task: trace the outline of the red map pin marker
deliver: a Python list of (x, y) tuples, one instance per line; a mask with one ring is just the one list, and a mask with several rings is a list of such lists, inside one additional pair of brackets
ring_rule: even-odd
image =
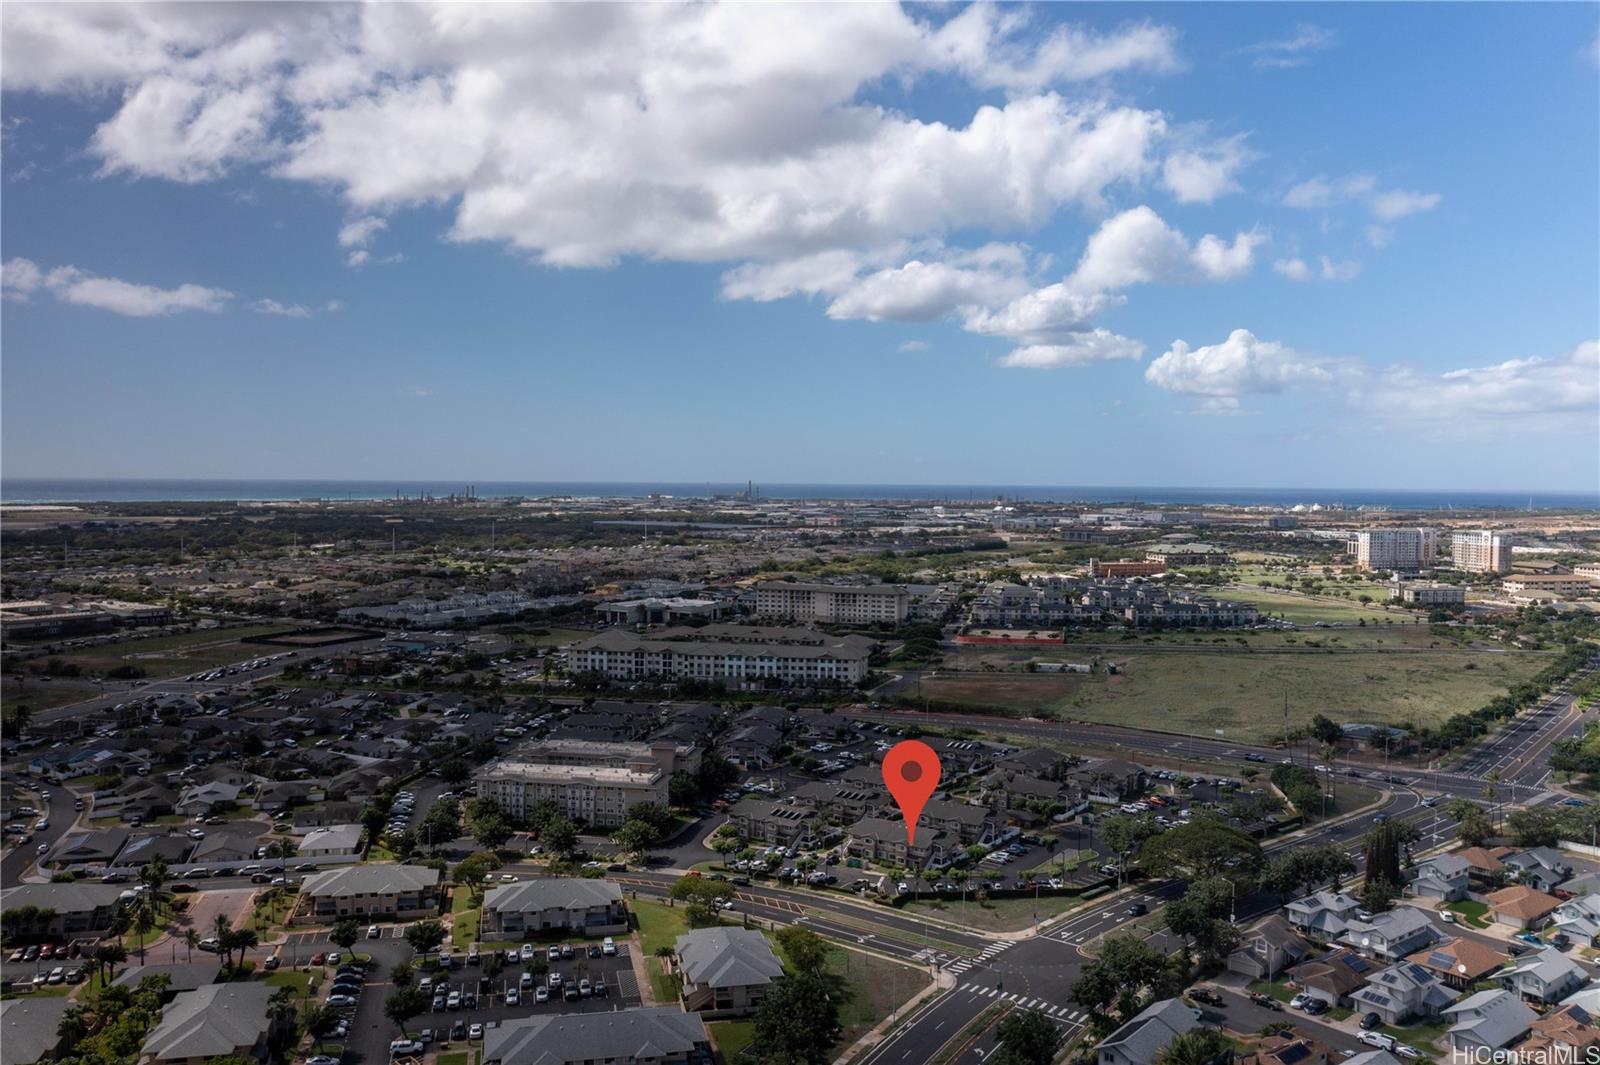
[(941, 765), (938, 755), (926, 744), (917, 740), (906, 740), (898, 743), (885, 754), (881, 767), (885, 784), (903, 814), (907, 829), (908, 845), (913, 844), (917, 821), (928, 799), (936, 789), (941, 775)]

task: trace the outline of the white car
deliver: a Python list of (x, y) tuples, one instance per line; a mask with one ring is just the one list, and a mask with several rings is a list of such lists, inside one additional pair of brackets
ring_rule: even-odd
[(1364, 1044), (1388, 1051), (1393, 1051), (1398, 1043), (1394, 1038), (1384, 1033), (1373, 1031), (1362, 1031), (1357, 1036), (1358, 1040)]
[(374, 924), (375, 925), (369, 925), (366, 932), (366, 937), (370, 939), (375, 939), (380, 938), (381, 934), (379, 926)]
[(520, 1003), (520, 992), (517, 987), (513, 986), (507, 989), (505, 996), (505, 1004), (508, 1006), (518, 1006)]
[(424, 1052), (425, 1046), (419, 1041), (403, 1039), (391, 1041), (390, 1048), (391, 1057), (420, 1054)]
[(616, 956), (618, 952), (616, 944), (613, 937), (608, 936), (604, 938), (602, 946), (602, 952), (604, 956)]

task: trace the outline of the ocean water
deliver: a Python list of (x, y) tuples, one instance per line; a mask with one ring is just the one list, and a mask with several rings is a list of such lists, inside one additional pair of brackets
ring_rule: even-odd
[[(1299, 504), (1387, 507), (1393, 510), (1438, 510), (1470, 508), (1600, 509), (1600, 488), (1594, 492), (1430, 491), (1425, 490), (1123, 486), (936, 485), (878, 484), (757, 484), (759, 497), (784, 500), (823, 499), (966, 502), (1005, 499), (1009, 501), (1213, 505), (1293, 506)], [(731, 494), (746, 489), (743, 483), (664, 482), (515, 482), (334, 480), (62, 479), (59, 478), (0, 478), (0, 502), (14, 504), (54, 502), (273, 501), (306, 499), (369, 500), (464, 493), (469, 483), (479, 497), (643, 498), (654, 494), (687, 499)]]

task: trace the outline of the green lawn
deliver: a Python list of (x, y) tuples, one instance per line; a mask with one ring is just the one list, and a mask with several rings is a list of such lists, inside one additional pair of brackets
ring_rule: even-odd
[(716, 1043), (722, 1052), (724, 1061), (731, 1063), (735, 1062), (741, 1052), (753, 1041), (755, 1033), (753, 1020), (711, 1022), (708, 1026)]
[(1035, 916), (1042, 921), (1073, 908), (1082, 902), (1076, 896), (1044, 895), (1038, 897), (991, 899), (981, 903), (975, 900), (970, 890), (964, 903), (958, 895), (947, 897), (927, 897), (904, 904), (903, 909), (909, 915), (924, 913), (964, 927), (978, 930), (1002, 932), (1022, 930), (1035, 923)]
[[(264, 651), (238, 642), (243, 638), (284, 631), (285, 625), (273, 624), (204, 630), (167, 636), (129, 638), (50, 656), (78, 666), (88, 675), (102, 674), (121, 666), (132, 665), (144, 670), (147, 677), (159, 678), (201, 671), (248, 658)], [(42, 667), (43, 658), (36, 663)]]
[(293, 987), (297, 993), (305, 994), (310, 983), (310, 976), (308, 972), (282, 968), (266, 975), (263, 979), (262, 983), (275, 987)]
[(435, 1065), (468, 1065), (469, 1057), (468, 1052), (463, 1051), (461, 1052), (452, 1052), (439, 1054)]
[(677, 1001), (679, 985), (677, 976), (662, 971), (654, 952), (661, 946), (672, 947), (678, 936), (690, 929), (681, 907), (669, 907), (663, 903), (643, 900), (635, 900), (630, 903), (638, 925), (638, 936), (657, 1001), (664, 1006)]
[(1447, 908), (1456, 914), (1461, 921), (1473, 928), (1481, 929), (1489, 926), (1493, 922), (1488, 915), (1488, 907), (1485, 903), (1471, 900), (1464, 900), (1447, 903)]

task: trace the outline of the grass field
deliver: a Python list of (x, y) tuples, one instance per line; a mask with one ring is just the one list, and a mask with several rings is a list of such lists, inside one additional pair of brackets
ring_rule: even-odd
[(1000, 932), (1019, 931), (1035, 924), (1035, 915), (1042, 921), (1068, 910), (1082, 902), (1078, 898), (1060, 895), (1022, 898), (991, 899), (979, 904), (969, 892), (965, 903), (957, 896), (953, 898), (931, 897), (906, 903), (903, 908), (909, 914), (925, 913), (972, 929)]
[(0, 689), (0, 699), (8, 707), (23, 706), (34, 712), (71, 704), (95, 697), (101, 691), (92, 685), (59, 682), (54, 680), (47, 684), (24, 681), (18, 684), (8, 678)]
[[(1217, 729), (1242, 742), (1271, 742), (1283, 729), (1281, 710), (1286, 695), (1297, 723), (1321, 712), (1337, 721), (1400, 725), (1435, 725), (1456, 712), (1474, 709), (1541, 670), (1550, 656), (1537, 652), (1467, 653), (1446, 646), (1402, 652), (1334, 653), (1325, 641), (1320, 654), (1285, 647), (1242, 653), (1165, 646), (1143, 651), (1138, 644), (1102, 656), (1119, 665), (1120, 674), (1048, 674), (1012, 672), (941, 674), (923, 679), (920, 694), (941, 708), (986, 708), (1028, 716), (1131, 725), (1179, 734), (1214, 735)], [(1039, 655), (1003, 648), (982, 655), (1000, 670)], [(1085, 660), (1082, 648), (1062, 652)], [(1320, 634), (1314, 640), (1330, 641), (1334, 634)], [(973, 660), (966, 648), (963, 663)]]
[(1255, 604), (1263, 613), (1299, 624), (1314, 624), (1318, 622), (1355, 625), (1364, 620), (1370, 625), (1392, 619), (1396, 625), (1419, 616), (1409, 611), (1387, 611), (1377, 601), (1366, 606), (1353, 599), (1349, 601), (1324, 597), (1316, 598), (1242, 585), (1218, 589), (1215, 593), (1219, 598)]
[[(78, 665), (87, 675), (102, 675), (118, 667), (130, 665), (143, 669), (149, 678), (162, 678), (205, 670), (260, 654), (272, 653), (272, 649), (240, 645), (243, 638), (283, 631), (284, 625), (256, 625), (222, 629), (214, 629), (167, 636), (124, 639), (50, 656), (65, 663)], [(45, 659), (38, 659), (26, 664), (42, 670)]]
[(739, 1054), (754, 1040), (755, 1028), (753, 1020), (710, 1022), (708, 1026), (723, 1056), (723, 1060), (730, 1063), (735, 1062)]
[(631, 901), (630, 906), (637, 920), (640, 945), (658, 1004), (670, 1005), (676, 1001), (678, 994), (677, 977), (662, 971), (654, 952), (661, 947), (672, 947), (680, 935), (690, 929), (681, 907), (669, 907), (663, 903), (637, 899)]

